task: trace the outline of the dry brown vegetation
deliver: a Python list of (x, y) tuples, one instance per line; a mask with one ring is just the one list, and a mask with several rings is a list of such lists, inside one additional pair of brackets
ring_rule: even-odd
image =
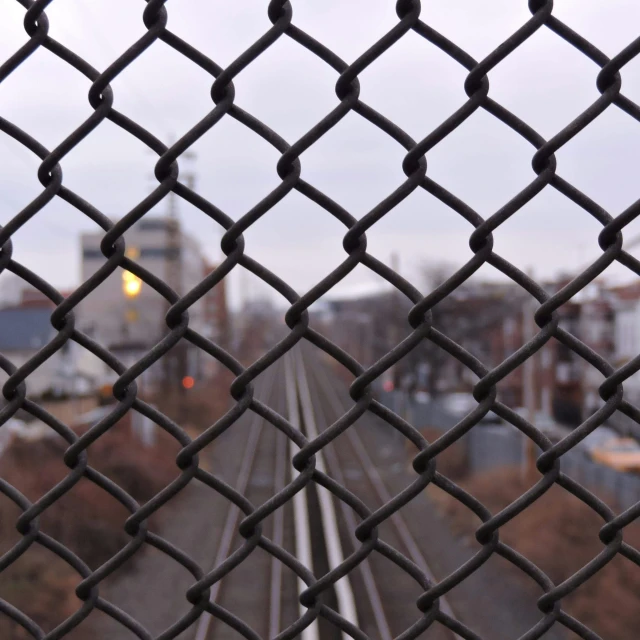
[[(129, 513), (119, 502), (93, 483), (83, 478), (40, 517), (40, 529), (71, 549), (92, 569), (99, 567), (130, 540), (123, 527)], [(123, 419), (89, 447), (89, 464), (115, 482), (142, 505), (179, 474), (174, 459), (181, 446), (158, 427), (154, 447), (145, 447), (131, 431), (129, 417)], [(34, 544), (0, 575), (0, 597), (22, 610), (46, 631), (52, 629), (79, 608), (82, 603), (75, 597), (75, 589), (81, 578), (68, 564), (46, 549)], [(32, 501), (37, 500), (70, 473), (62, 461), (67, 444), (58, 438), (30, 442), (16, 439), (0, 459), (0, 477), (13, 485)], [(229, 407), (229, 385), (234, 377), (224, 371), (213, 380), (179, 395), (167, 395), (152, 399), (161, 411), (176, 421), (194, 437), (215, 422)], [(21, 539), (14, 524), (22, 511), (0, 493), (0, 556)], [(32, 637), (23, 629), (0, 613), (0, 638), (20, 640)], [(84, 622), (80, 627), (69, 635), (70, 640), (82, 640), (96, 637)], [(159, 518), (152, 516), (151, 527), (157, 528)], [(135, 555), (125, 567), (135, 566)], [(168, 504), (158, 516), (171, 508)]]
[[(67, 546), (91, 568), (97, 568), (127, 543), (130, 538), (122, 529), (129, 512), (111, 496), (91, 482), (83, 478), (40, 517), (40, 529)], [(27, 614), (46, 631), (60, 623), (82, 604), (73, 593), (81, 578), (72, 568), (50, 551), (34, 544), (15, 562), (2, 572), (0, 580), (0, 596)], [(89, 463), (118, 484), (141, 504), (146, 501), (170, 482), (178, 473), (174, 461), (178, 447), (174, 440), (163, 433), (159, 433), (157, 444), (152, 448), (144, 448), (125, 423), (120, 423), (89, 447)], [(35, 441), (15, 440), (0, 460), (0, 476), (20, 490), (31, 502), (37, 500), (70, 472), (62, 460), (66, 445), (60, 438)], [(7, 498), (0, 495), (0, 554), (5, 552), (21, 539), (14, 524), (22, 511)], [(5, 616), (0, 616), (0, 638), (17, 639), (32, 637)], [(78, 639), (88, 637), (85, 625), (68, 637)]]
[[(603, 523), (602, 519), (583, 503), (559, 487), (553, 486), (550, 491), (501, 529), (501, 539), (535, 563), (557, 584), (565, 579), (600, 553), (604, 548), (598, 537), (598, 532)], [(563, 600), (563, 608), (607, 640), (629, 640), (635, 637), (640, 626), (640, 609), (638, 600), (640, 592), (640, 568), (621, 556), (616, 556), (613, 560), (574, 593)], [(504, 468), (467, 477), (458, 483), (495, 513), (508, 505), (526, 490), (534, 481), (525, 482), (519, 469)], [(434, 488), (429, 493), (450, 520), (455, 531), (471, 537), (480, 521), (464, 506)], [(625, 529), (624, 540), (636, 548), (640, 548), (640, 525), (632, 525)], [(514, 567), (514, 575), (530, 583), (530, 579)], [(605, 496), (601, 496), (609, 504), (613, 504)]]
[[(465, 444), (459, 440), (437, 455), (437, 471), (456, 482), (467, 474), (468, 464)], [(429, 443), (432, 443), (442, 435), (444, 431), (431, 427), (420, 429), (421, 433)], [(413, 445), (407, 442), (407, 447), (411, 457), (415, 456), (417, 452)]]

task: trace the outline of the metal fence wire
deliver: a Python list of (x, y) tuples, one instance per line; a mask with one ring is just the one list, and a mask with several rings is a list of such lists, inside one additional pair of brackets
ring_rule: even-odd
[[(552, 626), (563, 626), (586, 640), (599, 636), (562, 609), (563, 600), (619, 554), (640, 566), (640, 552), (624, 541), (624, 530), (640, 513), (640, 502), (619, 514), (562, 471), (562, 456), (618, 410), (640, 424), (640, 410), (623, 398), (623, 381), (640, 369), (640, 355), (618, 370), (559, 324), (557, 310), (616, 261), (640, 276), (640, 262), (623, 249), (622, 230), (640, 214), (639, 200), (615, 217), (558, 174), (555, 153), (612, 105), (640, 122), (640, 107), (622, 93), (621, 69), (640, 53), (640, 37), (611, 59), (553, 15), (553, 0), (529, 0), (531, 18), (480, 62), (428, 25), (419, 0), (401, 0), (396, 3), (397, 22), (350, 65), (294, 24), (295, 2), (272, 0), (267, 9), (272, 26), (225, 69), (168, 29), (166, 0), (149, 0), (142, 13), (146, 33), (102, 73), (50, 36), (46, 8), (53, 0), (17, 0), (25, 8), (24, 27), (29, 39), (0, 68), (0, 82), (21, 71), (21, 64), (42, 47), (87, 78), (92, 114), (54, 149), (49, 149), (13, 123), (0, 116), (0, 130), (42, 160), (37, 174), (43, 191), (0, 229), (0, 270), (14, 273), (57, 305), (50, 318), (57, 335), (20, 368), (0, 354), (0, 366), (8, 375), (0, 417), (3, 425), (21, 409), (45, 423), (69, 444), (63, 459), (69, 470), (66, 478), (34, 503), (1, 478), (0, 491), (23, 511), (16, 524), (21, 540), (0, 558), (0, 575), (34, 545), (44, 546), (72, 567), (80, 577), (75, 593), (84, 604), (58, 627), (46, 634), (30, 617), (6, 601), (0, 601), (0, 610), (34, 638), (63, 638), (97, 608), (141, 638), (153, 637), (141, 624), (100, 595), (101, 583), (144, 546), (154, 547), (193, 574), (193, 586), (184, 594), (192, 609), (159, 637), (176, 638), (207, 612), (248, 638), (255, 637), (241, 619), (210, 599), (210, 590), (259, 546), (292, 569), (308, 586), (299, 599), (306, 612), (279, 636), (292, 639), (318, 617), (328, 619), (350, 637), (364, 638), (363, 632), (322, 601), (322, 595), (371, 554), (383, 554), (425, 586), (416, 604), (417, 623), (401, 637), (417, 637), (436, 621), (466, 640), (481, 637), (440, 607), (441, 599), (497, 553), (531, 578), (544, 592), (537, 602), (540, 621), (521, 638), (542, 638)], [(358, 514), (359, 549), (334, 570), (315, 576), (298, 560), (264, 534), (260, 523), (312, 482), (325, 487), (340, 501), (358, 506), (357, 499), (316, 465), (316, 455), (367, 411), (377, 415), (416, 446), (414, 484), (374, 513)], [(546, 28), (596, 64), (597, 100), (548, 140), (490, 97), (489, 73), (538, 31)], [(360, 99), (359, 75), (411, 30), (469, 71), (464, 84), (467, 101), (429, 134), (417, 141)], [(484, 110), (532, 145), (533, 180), (503, 207), (486, 219), (428, 176), (428, 153), (478, 110)], [(603, 225), (598, 240), (603, 253), (565, 287), (550, 297), (538, 283), (493, 251), (493, 233), (548, 185)], [(426, 297), (405, 279), (367, 252), (366, 232), (417, 189), (424, 189), (469, 223), (472, 258)], [(335, 70), (338, 105), (294, 143), (289, 143), (235, 102), (234, 79), (281, 38), (289, 38)], [(401, 165), (407, 180), (359, 220), (302, 177), (300, 156), (353, 111), (407, 150)], [(497, 366), (489, 368), (431, 324), (431, 309), (485, 264), (492, 266), (537, 299), (537, 335)], [(554, 337), (603, 375), (600, 409), (555, 445), (530, 422), (495, 398), (499, 383)], [(232, 118), (280, 152), (277, 168), (281, 183), (236, 222), (180, 180), (178, 158), (223, 118)], [(137, 122), (115, 110), (112, 82), (159, 40), (211, 76), (211, 111), (169, 148)], [(478, 407), (431, 445), (414, 428), (373, 398), (370, 385), (422, 341), (432, 341), (480, 378), (473, 390)], [(345, 261), (302, 296), (245, 252), (244, 233), (293, 190), (312, 201), (343, 225)], [(367, 369), (310, 325), (308, 308), (360, 264), (384, 279), (413, 304), (407, 319), (411, 334)], [(535, 463), (540, 477), (531, 489), (497, 515), (438, 472), (438, 455), (467, 433), (490, 409), (519, 430), (542, 450)], [(191, 204), (224, 229), (221, 247), (225, 257), (220, 266), (182, 297), (125, 254), (125, 232), (171, 193)], [(246, 268), (289, 302), (286, 336), (251, 366), (244, 368), (231, 354), (189, 326), (189, 308), (238, 266)], [(431, 482), (476, 513), (484, 523), (475, 533), (482, 549), (460, 568), (434, 585), (416, 564), (380, 540), (377, 528)], [(290, 421), (254, 397), (254, 379), (303, 340), (319, 347), (356, 377), (348, 390), (355, 406), (313, 441), (306, 439)], [(62, 160), (107, 119), (157, 154), (154, 191), (115, 223), (63, 183)], [(554, 583), (544, 572), (501, 540), (500, 529), (550, 490), (556, 484), (595, 511), (603, 522), (599, 535), (603, 551), (559, 585)], [(180, 426), (137, 396), (136, 378), (183, 340), (214, 357), (236, 377), (230, 387), (234, 406), (216, 423), (193, 441)], [(129, 368), (103, 346), (76, 328), (74, 309), (115, 270), (130, 270), (169, 302), (165, 337)], [(54, 198), (62, 199), (105, 231), (100, 248), (107, 262), (97, 272), (65, 298), (45, 280), (12, 258), (13, 236)], [(198, 453), (236, 423), (245, 412), (256, 412), (301, 447), (291, 463), (300, 473), (259, 509), (248, 503), (241, 493), (199, 465)], [(88, 449), (129, 410), (145, 415), (173, 437), (183, 447), (175, 460), (180, 476), (143, 506), (89, 464)], [(72, 340), (107, 364), (119, 377), (112, 390), (118, 405), (81, 437), (28, 397), (29, 375)], [(238, 531), (245, 540), (239, 552), (209, 572), (147, 527), (148, 519), (195, 478), (240, 507), (244, 515)], [(83, 478), (100, 487), (131, 512), (124, 527), (131, 540), (105, 564), (92, 571), (75, 553), (39, 528), (39, 517)]]

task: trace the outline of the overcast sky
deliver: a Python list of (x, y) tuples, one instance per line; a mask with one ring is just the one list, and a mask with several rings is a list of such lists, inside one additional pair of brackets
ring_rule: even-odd
[[(544, 27), (490, 74), (490, 95), (549, 139), (599, 96), (595, 85), (598, 67)], [(361, 98), (419, 140), (467, 100), (463, 88), (466, 71), (424, 39), (411, 32), (361, 75)], [(533, 179), (531, 145), (481, 109), (428, 154), (428, 174), (485, 216), (491, 215)], [(292, 144), (338, 103), (334, 90), (337, 73), (285, 35), (235, 79), (236, 103), (261, 119)], [(402, 183), (403, 148), (360, 117), (352, 113), (302, 156), (302, 176), (359, 218)], [(113, 82), (114, 106), (166, 141), (187, 131), (211, 109), (210, 76), (159, 41)], [(342, 261), (344, 228), (323, 210), (293, 192), (246, 233), (246, 251), (302, 293)], [(549, 277), (584, 264), (598, 255), (598, 224), (586, 213), (548, 187), (495, 233), (495, 250), (521, 268), (532, 268), (537, 277)], [(559, 173), (616, 216), (639, 197), (640, 124), (612, 106), (557, 154)], [(90, 82), (42, 48), (0, 85), (0, 114), (52, 149), (92, 113), (87, 97)], [(275, 169), (279, 154), (256, 135), (227, 116), (195, 145), (196, 190), (234, 218), (240, 217), (280, 182)], [(63, 160), (64, 183), (114, 219), (123, 216), (153, 188), (154, 155), (139, 142), (106, 121)], [(387, 263), (399, 251), (401, 271), (419, 284), (419, 268), (424, 262), (468, 260), (469, 224), (421, 189), (416, 191), (368, 233), (370, 252)], [(50, 34), (102, 71), (144, 33), (142, 0), (55, 0), (49, 8)], [(225, 67), (270, 27), (266, 0), (168, 2), (169, 28)], [(392, 0), (293, 0), (294, 23), (351, 62), (397, 22)], [(57, 198), (14, 236), (14, 257), (61, 288), (76, 285), (79, 279), (79, 233), (96, 226)], [(480, 60), (529, 18), (526, 0), (424, 0), (422, 19)], [(557, 0), (553, 13), (612, 57), (638, 35), (640, 4), (635, 0)], [(5, 223), (42, 190), (36, 176), (39, 161), (12, 139), (0, 132), (0, 222)], [(23, 26), (24, 10), (16, 0), (0, 0), (0, 59), (4, 61), (27, 39)], [(210, 260), (219, 259), (220, 229), (198, 210), (182, 203), (179, 214), (186, 227), (200, 239)], [(624, 94), (640, 103), (640, 60), (634, 60), (622, 72)], [(232, 301), (261, 291), (253, 276), (235, 277), (231, 287)], [(375, 284), (378, 277), (359, 267), (342, 285), (343, 290)], [(640, 233), (640, 223), (624, 234), (628, 239)], [(488, 266), (480, 273), (496, 277)]]

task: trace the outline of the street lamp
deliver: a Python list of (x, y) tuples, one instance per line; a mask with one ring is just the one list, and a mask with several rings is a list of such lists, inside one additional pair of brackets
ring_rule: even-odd
[[(129, 271), (124, 270), (122, 273), (122, 282), (123, 292), (126, 297), (131, 299), (135, 298), (140, 294), (142, 286), (142, 280), (134, 274)], [(137, 260), (140, 256), (140, 251), (138, 247), (134, 246), (126, 247), (125, 256), (131, 260)]]
[(140, 294), (142, 286), (142, 280), (134, 274), (128, 271), (123, 271), (122, 276), (122, 283), (124, 295), (128, 298), (132, 299), (137, 297)]

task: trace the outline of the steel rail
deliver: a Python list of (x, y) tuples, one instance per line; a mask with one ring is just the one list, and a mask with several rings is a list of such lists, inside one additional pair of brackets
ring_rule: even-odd
[[(311, 538), (308, 516), (309, 511), (306, 491), (302, 490), (294, 494), (292, 502), (294, 521), (295, 543), (295, 554), (298, 560), (313, 573), (313, 564)], [(292, 360), (290, 354), (286, 354), (284, 358), (285, 366), (285, 385), (288, 420), (295, 429), (301, 429), (301, 422)], [(300, 633), (301, 640), (319, 640), (318, 620), (316, 619)], [(289, 456), (291, 460), (300, 449), (289, 439)], [(306, 590), (307, 586), (299, 576), (297, 582), (299, 596)], [(303, 616), (308, 609), (299, 601), (299, 615)], [(292, 480), (300, 474), (295, 468), (291, 467)]]
[[(255, 413), (251, 423), (249, 436), (243, 454), (241, 466), (235, 487), (238, 492), (245, 494), (255, 461), (259, 442), (262, 434), (263, 418)], [(231, 503), (228, 508), (222, 535), (211, 567), (213, 569), (221, 564), (228, 556), (234, 539), (237, 534), (237, 528), (241, 513), (238, 506)], [(212, 626), (213, 616), (205, 610), (198, 620), (195, 631), (194, 640), (206, 640)], [(209, 603), (215, 603), (219, 596), (222, 588), (223, 579), (212, 585), (209, 598)], [(265, 382), (267, 389), (264, 397), (271, 398), (275, 386), (275, 375), (271, 374)]]
[[(329, 566), (330, 571), (341, 565), (346, 559), (342, 548), (337, 521), (337, 514), (331, 493), (325, 488), (318, 485), (317, 490), (320, 512)], [(292, 355), (297, 373), (296, 380), (298, 385), (300, 406), (307, 437), (311, 440), (315, 440), (319, 436), (313, 412), (308, 382), (302, 361), (300, 349), (295, 349)], [(339, 612), (343, 617), (357, 627), (358, 621), (354, 594), (349, 575), (343, 577), (334, 584)], [(316, 468), (326, 474), (326, 466), (323, 452), (319, 450), (316, 454)], [(341, 635), (345, 639), (350, 637), (342, 630)]]
[[(378, 587), (369, 562), (366, 558), (358, 567), (363, 581), (364, 588), (374, 620), (377, 632), (377, 637), (381, 640), (392, 640), (393, 636)], [(342, 485), (346, 487), (347, 483), (332, 445), (323, 448), (328, 470), (332, 478)], [(348, 530), (352, 534), (354, 551), (359, 543), (353, 534), (359, 523), (355, 516), (352, 508), (343, 501), (339, 501), (341, 513)], [(326, 413), (321, 403), (316, 403), (313, 407), (321, 422), (327, 423)]]
[[(271, 556), (271, 570), (269, 608), (268, 638), (275, 638), (280, 632), (282, 605), (283, 566), (281, 561)], [(287, 444), (288, 440), (283, 433), (278, 432), (274, 434), (276, 439), (276, 448), (274, 476), (274, 494), (281, 492), (285, 488), (287, 477)], [(284, 546), (284, 507), (280, 507), (274, 512), (272, 543), (280, 547)]]

